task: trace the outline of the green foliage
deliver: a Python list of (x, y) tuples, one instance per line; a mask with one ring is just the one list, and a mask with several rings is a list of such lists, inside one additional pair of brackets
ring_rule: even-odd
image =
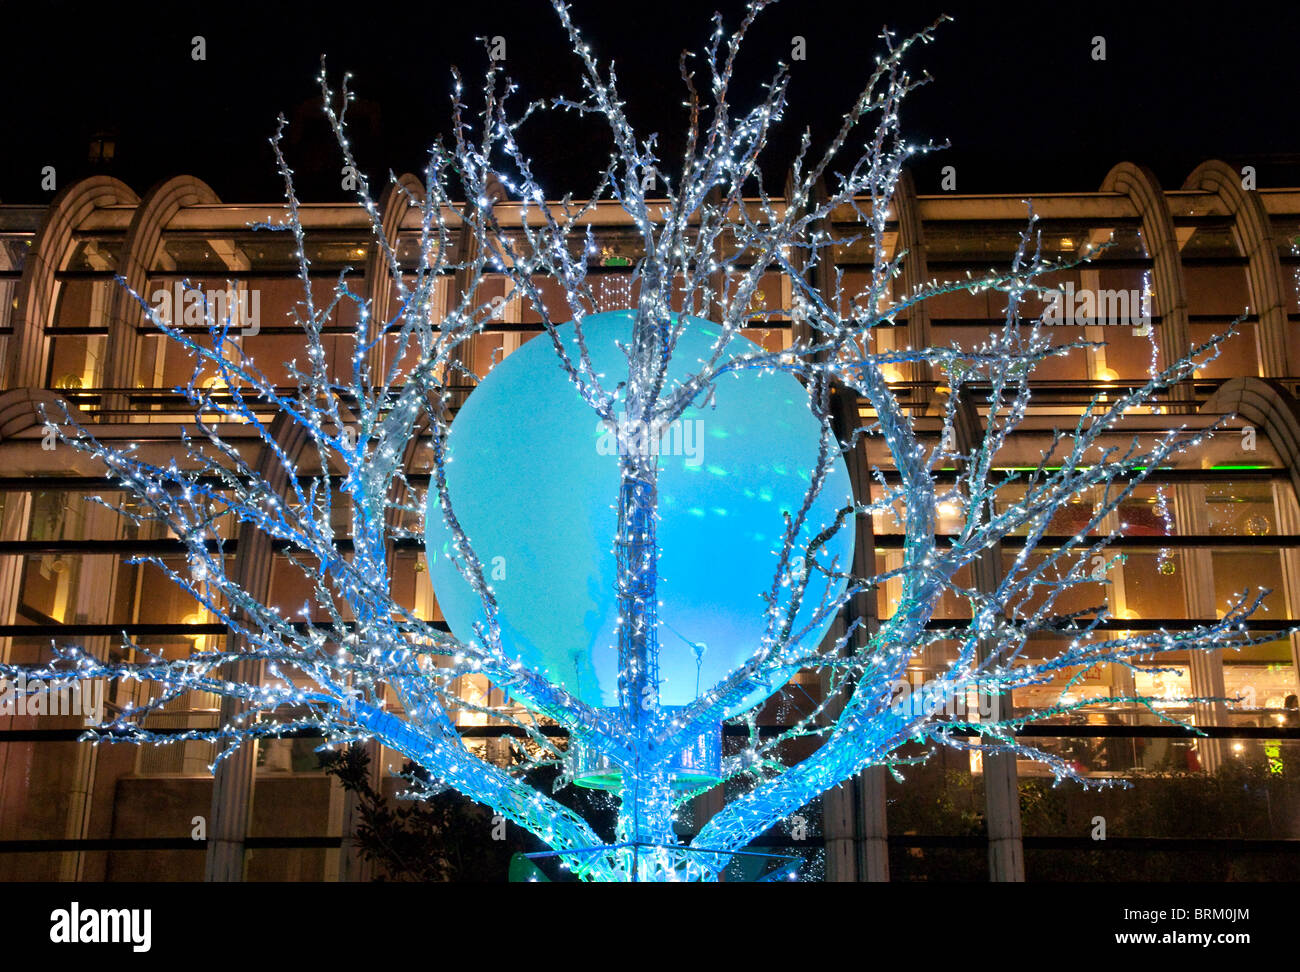
[[(345, 790), (357, 796), (360, 821), (354, 835), (362, 858), (376, 866), (378, 881), (498, 881), (504, 879), (512, 852), (508, 841), (492, 839), (493, 822), (491, 812), (453, 791), (442, 792), (422, 801), (411, 801), (395, 806), (370, 783), (370, 756), (363, 746), (355, 745), (320, 755), (326, 772), (338, 778)], [(409, 763), (404, 772), (414, 770)]]
[[(363, 746), (352, 745), (344, 749), (319, 754), (324, 771), (338, 778), (344, 790), (357, 795), (360, 821), (354, 834), (362, 859), (377, 866), (376, 881), (502, 882), (521, 869), (511, 864), (515, 855), (547, 850), (538, 839), (454, 790), (442, 791), (421, 800), (398, 801), (384, 796), (371, 782), (370, 756)], [(613, 805), (605, 794), (567, 786), (556, 794), (556, 799), (583, 814), (601, 833), (613, 830)], [(536, 770), (529, 774), (530, 784), (549, 791), (556, 775), (553, 770)], [(564, 880), (567, 875), (557, 867), (555, 859), (544, 859), (536, 867), (550, 880)], [(406, 763), (401, 772), (416, 787), (430, 783), (426, 775), (412, 763)]]

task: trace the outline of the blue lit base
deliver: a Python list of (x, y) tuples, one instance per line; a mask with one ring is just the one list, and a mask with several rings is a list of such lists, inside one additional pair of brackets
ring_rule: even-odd
[[(722, 726), (718, 724), (702, 733), (690, 747), (680, 752), (669, 768), (674, 788), (691, 789), (716, 784), (721, 778)], [(603, 754), (575, 742), (576, 769), (574, 783), (587, 788), (619, 792), (623, 787), (622, 770)]]

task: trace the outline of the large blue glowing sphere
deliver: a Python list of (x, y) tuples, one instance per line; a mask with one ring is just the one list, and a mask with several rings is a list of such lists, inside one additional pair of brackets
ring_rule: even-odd
[[(450, 427), (446, 473), (452, 506), (497, 597), (503, 642), (513, 656), (594, 707), (618, 705), (617, 609), (614, 543), (620, 482), (617, 437), (602, 426), (565, 374), (548, 335), (530, 340), (496, 366), (468, 398)], [(719, 381), (713, 400), (688, 409), (679, 423), (665, 430), (659, 446), (659, 665), (662, 705), (686, 705), (752, 656), (764, 636), (765, 593), (771, 589), (785, 524), (783, 512), (795, 513), (803, 501), (818, 451), (819, 428), (802, 385), (788, 373), (747, 370)], [(480, 600), (452, 562), (450, 535), (432, 488), (425, 523), (429, 574), (443, 616), (458, 639), (477, 642), (474, 624), (484, 619)], [(611, 312), (585, 318), (583, 328), (594, 369), (610, 390), (627, 376), (626, 358), (615, 342), (631, 342), (632, 313)], [(667, 394), (706, 360), (721, 328), (709, 322), (691, 318), (668, 369)], [(800, 537), (800, 548), (834, 521), (836, 512), (852, 502), (848, 471), (839, 458)], [(832, 583), (836, 595), (844, 586), (814, 571), (794, 631), (806, 626)], [(817, 558), (824, 565), (836, 556), (840, 571), (850, 568), (853, 543), (852, 516)], [(735, 338), (726, 352), (729, 358), (759, 349), (748, 339)], [(578, 353), (572, 324), (558, 328), (575, 361)], [(816, 647), (830, 621), (805, 636), (803, 647)], [(779, 680), (745, 700), (749, 706), (781, 686)]]

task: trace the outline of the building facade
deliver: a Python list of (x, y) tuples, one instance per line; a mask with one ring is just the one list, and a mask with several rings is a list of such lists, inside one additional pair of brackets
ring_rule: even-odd
[[(1200, 862), (1203, 877), (1270, 876), (1293, 866), (1300, 835), (1299, 641), (1285, 630), (1300, 614), (1300, 334), (1300, 189), (1243, 190), (1240, 172), (1211, 160), (1170, 191), (1139, 165), (1117, 164), (1097, 191), (1033, 196), (1045, 253), (1067, 261), (1093, 254), (1093, 261), (1057, 276), (1067, 296), (1052, 312), (1062, 340), (1104, 341), (1105, 346), (1047, 362), (1036, 372), (1034, 405), (1009, 447), (1008, 469), (1035, 464), (1055, 428), (1068, 428), (1092, 398), (1107, 399), (1239, 321), (1218, 359), (1125, 422), (1125, 437), (1225, 423), (1204, 447), (1152, 475), (1127, 501), (1117, 524), (1124, 563), (1097, 575), (1115, 630), (1178, 629), (1218, 615), (1248, 585), (1270, 589), (1258, 628), (1279, 632), (1275, 641), (1239, 652), (1175, 656), (1160, 668), (1104, 666), (1003, 701), (1024, 710), (1060, 694), (1099, 700), (1089, 715), (1025, 730), (1025, 739), (1068, 758), (1087, 776), (1133, 783), (1124, 793), (1051, 795), (1041, 786), (1043, 770), (1026, 761), (943, 753), (899, 783), (872, 769), (773, 832), (772, 842), (807, 858), (806, 874), (837, 881), (983, 876), (999, 880), (1048, 878), (1091, 866), (1096, 877), (1175, 874), (1178, 855)], [(86, 497), (130, 502), (85, 457), (52, 441), (39, 410), (67, 401), (103, 440), (167, 458), (192, 415), (174, 388), (190, 379), (188, 356), (150, 326), (127, 288), (169, 306), (188, 327), (186, 290), (218, 293), (243, 315), (242, 346), (268, 374), (282, 376), (303, 345), (289, 314), (302, 293), (291, 240), (249, 227), (283, 218), (282, 206), (225, 204), (198, 178), (176, 177), (141, 195), (105, 174), (66, 187), (46, 206), (0, 206), (0, 659), (31, 663), (48, 657), (51, 638), (115, 658), (123, 629), (141, 645), (173, 656), (222, 643), (227, 631), (149, 567), (129, 564), (132, 555), (182, 556), (175, 539), (141, 530)], [(83, 713), (15, 712), (0, 715), (0, 880), (127, 880), (176, 879), (359, 880), (371, 875), (352, 844), (357, 806), (316, 764), (313, 739), (276, 740), (226, 761), (213, 780), (210, 744), (94, 747), (77, 741)], [(898, 293), (928, 280), (954, 280), (1010, 264), (1027, 218), (1022, 196), (918, 195), (906, 178), (891, 206), (888, 248), (908, 253)], [(328, 294), (345, 267), (377, 317), (392, 313), (392, 285), (363, 210), (353, 202), (303, 206), (314, 286)], [(879, 332), (880, 348), (972, 342), (1003, 320), (1000, 294), (959, 292), (924, 303)], [(480, 300), (497, 303), (498, 317), (472, 342), (470, 367), (480, 375), (542, 330), (539, 317), (499, 278), (486, 279)], [(610, 308), (625, 305), (635, 237), (620, 208), (597, 207), (598, 293)], [(289, 610), (308, 592), (272, 549), (250, 545), (234, 555), (248, 591)], [(772, 349), (791, 343), (791, 281), (770, 273), (752, 309), (750, 337)], [(440, 618), (418, 545), (397, 546), (393, 573), (396, 599), (426, 618)], [(897, 370), (890, 375), (923, 429), (936, 436), (942, 383), (930, 374)], [(859, 532), (859, 569), (885, 571), (901, 562), (901, 538), (882, 516)], [(402, 258), (412, 258), (420, 226), (399, 192), (382, 197), (383, 221)], [(155, 729), (215, 726), (223, 715), (216, 699), (195, 697)], [(833, 253), (849, 291), (870, 271), (871, 255), (848, 241)], [(351, 320), (342, 315), (325, 331), (326, 350), (343, 358)], [(897, 594), (886, 582), (866, 609), (870, 621), (889, 616)], [(102, 701), (110, 709), (129, 704), (144, 687), (113, 684)], [(471, 743), (506, 758), (485, 719)], [(1073, 527), (1067, 509), (1049, 534), (1069, 534), (1092, 513), (1086, 500)], [(969, 606), (944, 602), (933, 624), (969, 617)], [(764, 719), (780, 724), (792, 690), (765, 708)], [(1162, 720), (1188, 716), (1206, 735), (1191, 737)], [(888, 456), (864, 444), (863, 462), (889, 472)], [(506, 226), (519, 212), (506, 198), (495, 205)], [(256, 437), (234, 426), (222, 436), (252, 446)], [(917, 655), (917, 682), (941, 660)], [(956, 526), (956, 510), (941, 510), (940, 532)], [(1147, 705), (1102, 700), (1139, 695)], [(720, 797), (699, 798), (700, 816)]]

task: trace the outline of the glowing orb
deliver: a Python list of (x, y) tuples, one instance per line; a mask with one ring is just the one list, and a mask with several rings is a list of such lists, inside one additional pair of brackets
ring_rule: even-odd
[[(600, 423), (563, 371), (550, 338), (541, 334), (501, 361), (467, 399), (450, 428), (446, 473), (452, 506), (499, 601), (502, 640), (513, 656), (592, 706), (618, 705), (617, 609), (614, 543), (619, 491), (618, 438)], [(720, 380), (713, 400), (688, 409), (679, 422), (665, 429), (659, 444), (659, 663), (661, 705), (687, 704), (754, 655), (764, 634), (765, 592), (771, 590), (785, 524), (783, 513), (800, 509), (817, 455), (820, 432), (802, 385), (788, 373), (747, 370)], [(480, 601), (453, 561), (450, 534), (431, 488), (426, 519), (426, 546), (430, 577), (443, 616), (458, 639), (477, 642), (474, 623), (485, 620)], [(621, 310), (585, 318), (583, 328), (593, 367), (608, 390), (618, 385), (627, 374), (626, 358), (615, 342), (630, 342), (632, 315)], [(707, 358), (721, 328), (692, 317), (669, 366), (665, 397)], [(799, 538), (799, 551), (852, 502), (848, 471), (839, 457)], [(813, 571), (793, 631), (804, 628), (827, 593), (838, 595), (845, 585)], [(851, 565), (853, 534), (851, 516), (816, 558), (846, 571)], [(800, 646), (814, 649), (829, 625), (829, 619), (804, 636)], [(743, 337), (730, 343), (727, 358), (759, 349)], [(578, 355), (572, 324), (558, 328), (573, 358)], [(748, 706), (780, 687), (779, 681), (745, 700)]]

